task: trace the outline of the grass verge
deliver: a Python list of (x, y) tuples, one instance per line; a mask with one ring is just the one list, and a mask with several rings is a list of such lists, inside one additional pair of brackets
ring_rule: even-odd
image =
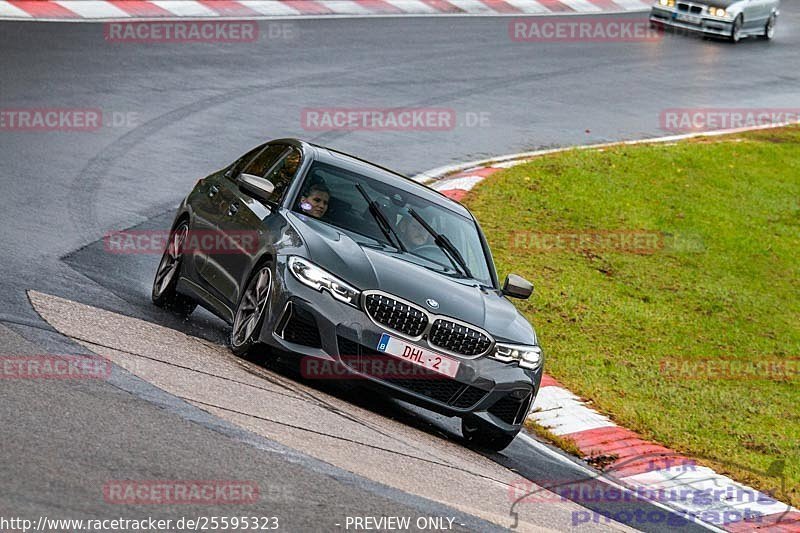
[(582, 455), (580, 449), (574, 441), (567, 437), (558, 436), (545, 427), (538, 423), (532, 419), (527, 419), (524, 425), (542, 439), (547, 440), (568, 453), (579, 457)]
[(519, 307), (536, 326), (547, 356), (546, 370), (576, 393), (593, 400), (596, 407), (623, 426), (702, 461), (720, 471), (800, 506), (800, 235), (800, 126), (670, 144), (635, 145), (595, 150), (577, 150), (546, 156), (498, 173), (476, 187), (465, 199), (487, 233), (500, 273), (517, 272), (534, 282), (536, 293)]

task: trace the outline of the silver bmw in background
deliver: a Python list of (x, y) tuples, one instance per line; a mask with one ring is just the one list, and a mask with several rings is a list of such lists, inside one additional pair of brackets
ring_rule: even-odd
[(770, 41), (774, 36), (775, 26), (779, 12), (780, 0), (656, 0), (650, 15), (650, 23), (657, 27), (671, 27), (701, 32), (708, 35), (725, 37), (735, 43), (748, 36), (759, 36)]

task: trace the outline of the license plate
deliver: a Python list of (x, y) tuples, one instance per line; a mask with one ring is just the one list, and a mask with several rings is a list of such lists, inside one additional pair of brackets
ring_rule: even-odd
[(459, 361), (418, 346), (413, 345), (384, 333), (378, 343), (377, 350), (413, 364), (454, 379), (460, 365)]
[(678, 21), (685, 22), (692, 24), (700, 24), (702, 18), (694, 16), (676, 13), (674, 18)]

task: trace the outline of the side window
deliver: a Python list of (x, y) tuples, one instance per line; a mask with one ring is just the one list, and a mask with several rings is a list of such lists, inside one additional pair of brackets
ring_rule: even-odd
[(261, 151), (241, 172), (260, 177), (267, 177), (266, 174), (287, 150), (287, 145), (269, 145)]
[(283, 197), (286, 191), (296, 175), (301, 163), (301, 154), (299, 150), (292, 147), (286, 154), (268, 173), (265, 177), (272, 182), (275, 187), (271, 200), (278, 203)]
[(225, 176), (229, 178), (234, 179), (241, 173), (245, 165), (251, 161), (261, 150), (263, 150), (265, 145), (261, 145), (253, 149), (241, 157), (231, 165), (225, 174)]

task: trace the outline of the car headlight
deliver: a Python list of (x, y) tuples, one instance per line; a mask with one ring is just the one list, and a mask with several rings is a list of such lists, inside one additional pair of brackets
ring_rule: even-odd
[(669, 7), (674, 7), (675, 5), (675, 0), (659, 0), (659, 4), (662, 6)]
[(520, 367), (530, 369), (536, 369), (542, 364), (543, 358), (542, 350), (539, 346), (531, 345), (519, 345), (513, 344), (497, 343), (495, 347), (495, 351), (492, 357), (503, 362), (512, 362), (517, 361)]
[(336, 299), (343, 302), (358, 308), (359, 302), (360, 291), (353, 287), (347, 283), (306, 259), (296, 256), (291, 256), (288, 260), (289, 269), (295, 277), (302, 283), (319, 291), (327, 291)]
[(714, 16), (721, 17), (725, 17), (727, 16), (727, 12), (724, 8), (710, 7), (709, 8), (709, 13)]

